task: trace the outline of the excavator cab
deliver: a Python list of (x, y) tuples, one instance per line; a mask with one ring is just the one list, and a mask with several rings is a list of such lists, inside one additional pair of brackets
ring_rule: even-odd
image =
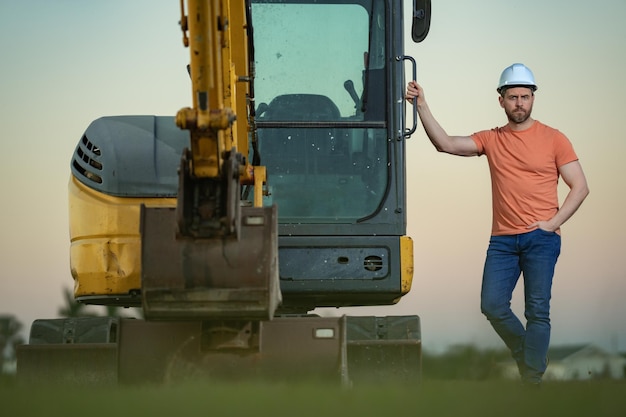
[(278, 209), (280, 284), (283, 297), (281, 308), (286, 310), (307, 311), (320, 306), (392, 305), (410, 289), (412, 274), (412, 243), (406, 234), (406, 211), (404, 167), (405, 143), (403, 119), (404, 61), (396, 59), (403, 54), (401, 23), (394, 16), (402, 6), (401, 2), (343, 1), (295, 1), (275, 2), (256, 0), (251, 3), (254, 34), (256, 122), (249, 160), (259, 160), (267, 169), (268, 191), (262, 202), (265, 206), (276, 205)]

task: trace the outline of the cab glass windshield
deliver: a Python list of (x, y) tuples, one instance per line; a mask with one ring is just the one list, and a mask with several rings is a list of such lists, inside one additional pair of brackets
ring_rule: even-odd
[(252, 6), (255, 76), (254, 89), (257, 129), (256, 154), (248, 156), (253, 160), (260, 158), (260, 165), (267, 166), (269, 195), (264, 198), (264, 205), (277, 204), (280, 223), (353, 223), (374, 213), (382, 202), (388, 182), (388, 146), (386, 126), (385, 27), (384, 2), (287, 2), (254, 0)]

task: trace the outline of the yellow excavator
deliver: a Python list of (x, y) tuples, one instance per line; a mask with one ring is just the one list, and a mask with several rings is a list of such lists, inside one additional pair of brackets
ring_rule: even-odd
[[(17, 349), (19, 381), (116, 382), (172, 381), (179, 378), (284, 377), (329, 377), (348, 383), (363, 378), (400, 378), (417, 381), (421, 372), (421, 332), (419, 316), (354, 316), (322, 317), (312, 313), (319, 307), (392, 305), (410, 291), (413, 274), (413, 242), (406, 234), (405, 142), (416, 129), (417, 117), (406, 127), (404, 102), (405, 68), (410, 66), (416, 79), (416, 60), (404, 54), (404, 1), (398, 0), (181, 0), (181, 29), (191, 57), (187, 69), (191, 80), (193, 105), (172, 116), (105, 116), (90, 123), (72, 155), (69, 188), (71, 267), (76, 301), (89, 304), (142, 308), (143, 318), (89, 317), (36, 320), (31, 326), (29, 343)], [(412, 40), (421, 43), (430, 27), (430, 0), (412, 1)]]

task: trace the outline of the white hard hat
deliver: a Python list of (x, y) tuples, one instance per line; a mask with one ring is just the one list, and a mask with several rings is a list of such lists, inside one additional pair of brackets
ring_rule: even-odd
[(504, 69), (501, 75), (497, 90), (500, 93), (504, 87), (523, 86), (531, 88), (534, 92), (537, 88), (535, 81), (534, 76), (531, 70), (523, 64), (519, 63), (515, 63)]

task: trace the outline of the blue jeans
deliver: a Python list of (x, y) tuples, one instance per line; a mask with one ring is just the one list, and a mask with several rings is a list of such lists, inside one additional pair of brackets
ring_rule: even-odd
[[(551, 328), (549, 315), (552, 283), (556, 263), (560, 253), (561, 237), (556, 233), (538, 229), (522, 234), (491, 237), (484, 268), (481, 296), (481, 310), (511, 352), (518, 365), (523, 381), (535, 383), (540, 382), (547, 365), (547, 355)], [(513, 291), (521, 274), (524, 278), (525, 316), (527, 322), (525, 328), (511, 309), (511, 300)]]

